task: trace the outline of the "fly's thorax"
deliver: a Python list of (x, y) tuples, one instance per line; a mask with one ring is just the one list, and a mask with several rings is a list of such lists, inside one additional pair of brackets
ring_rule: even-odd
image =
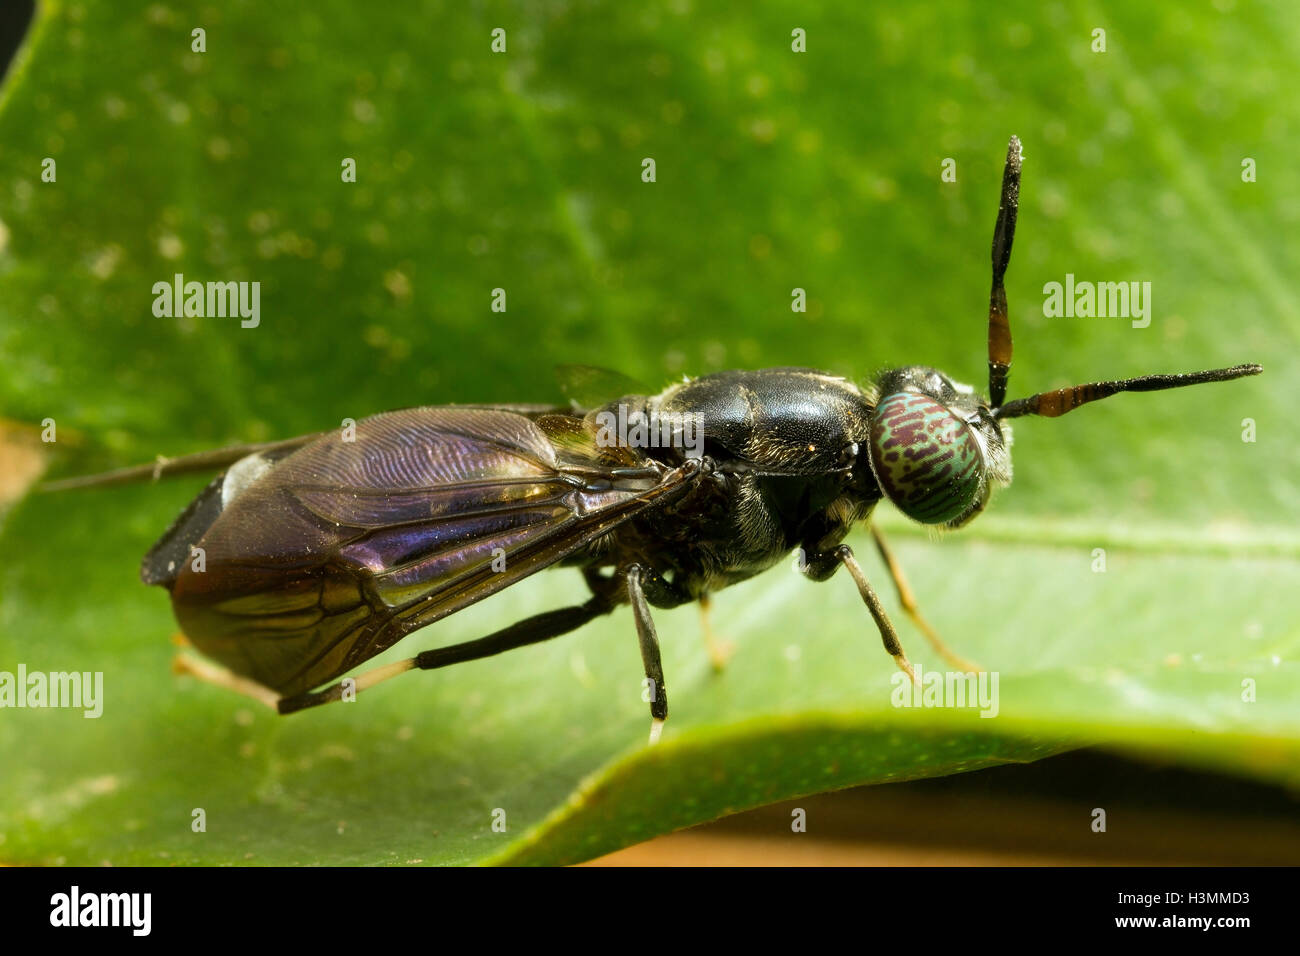
[(968, 386), (959, 385), (935, 369), (915, 366), (887, 372), (878, 381), (879, 399), (872, 413), (869, 446), (870, 467), (882, 493), (908, 517), (925, 524), (959, 527), (984, 510), (993, 484), (1010, 482), (1009, 432), (993, 418), (987, 404)]
[(833, 528), (837, 534), (868, 513), (881, 495), (865, 461), (874, 394), (843, 378), (809, 369), (774, 368), (751, 371), (727, 371), (679, 383), (651, 399), (658, 409), (697, 414), (702, 422), (706, 453), (715, 461), (719, 481), (731, 490), (730, 519), (746, 568), (767, 562), (812, 539), (821, 539)]
[(776, 368), (759, 370), (721, 372), (676, 384), (651, 399), (651, 406), (662, 415), (690, 415), (699, 423), (705, 452), (724, 470), (783, 476), (816, 476), (848, 473), (856, 445), (863, 446), (868, 437), (870, 401), (855, 384), (843, 378), (808, 369)]

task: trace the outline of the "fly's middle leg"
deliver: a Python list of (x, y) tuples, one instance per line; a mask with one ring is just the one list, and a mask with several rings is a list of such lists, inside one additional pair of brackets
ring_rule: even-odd
[(855, 583), (861, 596), (876, 624), (886, 651), (893, 657), (896, 664), (915, 684), (917, 680), (914, 669), (904, 652), (893, 625), (877, 595), (871, 587), (851, 548), (846, 545), (840, 545), (826, 551), (807, 553), (802, 568), (804, 574), (814, 581), (824, 581), (830, 578), (841, 564), (847, 568)]
[(722, 671), (735, 648), (734, 644), (717, 638), (711, 626), (711, 602), (709, 594), (702, 594), (697, 601), (699, 605), (702, 635), (713, 669), (718, 672)]
[(668, 712), (667, 697), (657, 633), (650, 611), (650, 604), (660, 607), (673, 607), (689, 601), (691, 597), (656, 572), (637, 564), (633, 564), (625, 568), (627, 595), (632, 607), (645, 674), (644, 692), (649, 704), (652, 719), (649, 740), (652, 745), (659, 739)]

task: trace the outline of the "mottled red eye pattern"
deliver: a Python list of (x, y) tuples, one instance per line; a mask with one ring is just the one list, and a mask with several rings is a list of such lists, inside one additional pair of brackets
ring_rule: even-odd
[(982, 452), (970, 429), (949, 409), (929, 396), (916, 392), (899, 392), (885, 397), (878, 405), (872, 419), (870, 451), (873, 470), (881, 488), (892, 503), (910, 518), (925, 524), (944, 523), (957, 518), (969, 508), (979, 492), (984, 464)]

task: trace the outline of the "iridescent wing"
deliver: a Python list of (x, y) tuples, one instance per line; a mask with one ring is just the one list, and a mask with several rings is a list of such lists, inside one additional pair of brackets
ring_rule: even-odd
[(656, 391), (630, 377), (615, 371), (598, 367), (578, 364), (561, 364), (554, 367), (555, 375), (562, 392), (576, 410), (588, 410), (599, 407), (625, 396), (650, 394)]
[(567, 557), (630, 518), (685, 492), (699, 468), (668, 469), (626, 448), (601, 448), (588, 425), (572, 417), (455, 406), (411, 409), (383, 414), (358, 422), (354, 442), (331, 432), (274, 463), (223, 506), (205, 529), (203, 522), (178, 523), (145, 559), (145, 572), (157, 574), (158, 556), (164, 552), (201, 555), (202, 571), (188, 559), (170, 582), (178, 622), (197, 648), (233, 670), (287, 695), (310, 690), (383, 651), (410, 632), (449, 615)]

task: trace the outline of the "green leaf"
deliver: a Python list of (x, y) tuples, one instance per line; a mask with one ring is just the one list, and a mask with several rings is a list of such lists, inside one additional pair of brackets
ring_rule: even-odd
[[(138, 583), (138, 560), (203, 480), (28, 497), (7, 514), (0, 546), (0, 670), (103, 672), (103, 716), (58, 709), (0, 709), (0, 860), (18, 863), (568, 863), (747, 807), (839, 787), (946, 774), (1093, 744), (1295, 785), (1300, 779), (1297, 479), (1296, 406), (1300, 187), (1290, 169), (1300, 106), (1284, 94), (1298, 28), (1280, 3), (1219, 12), (1106, 3), (1077, 11), (1017, 2), (988, 18), (961, 7), (810, 10), (760, 3), (747, 18), (676, 3), (594, 7), (425, 4), (417, 10), (323, 2), (292, 12), (252, 1), (214, 5), (43, 3), (29, 45), (6, 79), (0, 116), (0, 406), (11, 421), (57, 421), (53, 465), (61, 475), (236, 442), (286, 437), (409, 404), (555, 399), (551, 366), (567, 362), (614, 368), (651, 383), (725, 367), (805, 364), (864, 378), (879, 367), (926, 362), (982, 386), (989, 243), (1007, 135), (1025, 141), (1024, 203), (1007, 285), (1017, 349), (1011, 395), (1097, 378), (1263, 361), (1263, 377), (1159, 395), (1123, 396), (1057, 421), (1016, 422), (1016, 480), (968, 530), (933, 541), (884, 507), (879, 514), (931, 622), (958, 651), (999, 675), (997, 710), (892, 706), (894, 668), (848, 578), (813, 586), (787, 566), (717, 595), (714, 629), (738, 647), (725, 673), (711, 671), (692, 608), (656, 613), (673, 712), (661, 744), (649, 749), (635, 632), (626, 609), (547, 645), (385, 684), (349, 703), (280, 719), (225, 691), (168, 673), (174, 627), (165, 593)], [(406, 640), (379, 662), (480, 635), (583, 594), (573, 571), (551, 571)], [(192, 279), (261, 281), (261, 323), (154, 317), (152, 285), (179, 272)], [(1081, 280), (1152, 282), (1152, 323), (1043, 316), (1043, 285), (1071, 273)], [(900, 609), (867, 537), (853, 540), (914, 661), (943, 668)], [(808, 53), (790, 52), (792, 28), (807, 30)], [(790, 312), (793, 288), (808, 290), (808, 312)], [(494, 27), (507, 29), (507, 53), (490, 52)], [(357, 183), (340, 181), (343, 158), (357, 159)], [(656, 159), (657, 182), (641, 182), (642, 158)], [(206, 53), (190, 52), (193, 28), (206, 29)], [(494, 288), (507, 289), (508, 311), (490, 311)], [(57, 182), (41, 182), (43, 158), (57, 160)], [(1241, 181), (1243, 158), (1257, 161), (1257, 182)], [(1097, 26), (1107, 29), (1106, 53), (1090, 49)]]

